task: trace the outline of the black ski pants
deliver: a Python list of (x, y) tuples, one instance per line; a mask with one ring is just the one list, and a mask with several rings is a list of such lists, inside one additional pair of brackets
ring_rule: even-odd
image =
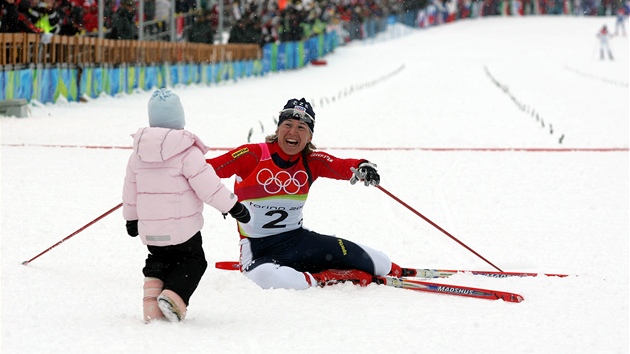
[(196, 289), (207, 267), (207, 263), (202, 246), (202, 239), (201, 232), (198, 232), (190, 239), (184, 243), (178, 245), (164, 246), (147, 246), (150, 253), (147, 258), (143, 270), (144, 277), (154, 277), (164, 281), (164, 289), (169, 289), (178, 294), (187, 305), (191, 296)]

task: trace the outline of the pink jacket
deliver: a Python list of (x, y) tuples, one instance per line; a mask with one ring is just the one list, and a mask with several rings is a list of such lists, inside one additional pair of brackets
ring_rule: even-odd
[(128, 162), (123, 191), (123, 216), (125, 220), (138, 220), (138, 230), (144, 245), (164, 246), (182, 244), (203, 228), (204, 220), (202, 215), (204, 202), (225, 214), (237, 203), (237, 198), (221, 181), (212, 167), (205, 162), (204, 154), (210, 149), (197, 137), (187, 130), (176, 130), (153, 127), (141, 128), (134, 134), (133, 151)]

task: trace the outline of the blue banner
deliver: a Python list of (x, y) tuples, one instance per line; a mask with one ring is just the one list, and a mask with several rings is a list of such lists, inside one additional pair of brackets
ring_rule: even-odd
[(120, 73), (121, 69), (119, 68), (111, 68), (108, 70), (109, 86), (109, 91), (106, 93), (110, 95), (110, 96), (114, 96), (120, 92), (121, 88)]
[(54, 102), (54, 95), (56, 84), (57, 83), (52, 80), (56, 80), (53, 77), (53, 69), (41, 69), (40, 83), (38, 83), (39, 91), (36, 96), (39, 101), (43, 103)]
[(234, 81), (236, 81), (244, 75), (243, 72), (243, 63), (242, 61), (232, 62), (234, 69), (233, 77)]
[(287, 64), (286, 43), (279, 43), (277, 47), (277, 58), (276, 71), (282, 71), (288, 68)]
[(23, 98), (29, 101), (33, 95), (33, 73), (31, 69), (24, 69), (19, 71), (19, 80), (16, 86), (16, 90), (15, 99)]
[(92, 90), (93, 96), (90, 97), (94, 98), (98, 97), (103, 91), (104, 93), (104, 87), (105, 69), (103, 68), (94, 68), (93, 72), (92, 85)]
[(296, 51), (297, 47), (296, 42), (286, 42), (288, 43), (284, 43), (285, 53), (285, 65), (286, 69), (294, 69), (297, 67), (296, 56)]
[(179, 65), (175, 65), (170, 67), (170, 72), (168, 86), (174, 86), (174, 85), (179, 83)]
[(254, 75), (254, 62), (253, 60), (249, 60), (243, 63), (245, 68), (245, 77), (252, 77), (250, 76)]
[(317, 49), (318, 44), (319, 40), (319, 37), (312, 37), (307, 40), (304, 44), (304, 63), (307, 63), (313, 60), (318, 58)]
[(59, 75), (60, 77), (59, 72), (56, 68), (52, 68), (50, 69), (46, 69), (46, 72), (48, 72), (49, 83), (49, 90), (47, 93), (48, 97), (46, 102), (50, 102), (54, 103), (58, 97), (58, 93), (57, 89), (60, 80)]
[(132, 65), (134, 66), (129, 66), (127, 69), (127, 77), (129, 78), (127, 82), (127, 88), (126, 92), (129, 94), (133, 93), (134, 90), (139, 88), (138, 87), (140, 79), (139, 75), (141, 70), (139, 65)]
[(76, 88), (76, 69), (63, 68), (59, 69), (61, 78), (61, 84), (58, 88), (59, 93), (65, 97), (69, 101), (77, 101)]
[(198, 84), (202, 82), (202, 76), (201, 78), (202, 69), (202, 65), (190, 65), (190, 69), (192, 73), (192, 82), (196, 84)]
[(7, 76), (6, 72), (2, 71), (0, 71), (0, 99), (2, 100), (6, 100), (6, 76)]
[(145, 86), (141, 89), (147, 90), (151, 90), (154, 88), (160, 88), (158, 85), (158, 69), (154, 66), (150, 66), (145, 69), (146, 74), (145, 79)]
[(271, 71), (271, 66), (272, 50), (273, 44), (266, 44), (262, 49), (262, 67), (263, 73), (265, 73)]

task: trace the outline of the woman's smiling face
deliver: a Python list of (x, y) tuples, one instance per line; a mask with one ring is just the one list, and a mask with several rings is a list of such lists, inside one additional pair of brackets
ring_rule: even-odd
[(283, 152), (289, 155), (299, 154), (312, 139), (312, 135), (307, 124), (297, 119), (285, 119), (278, 127), (276, 134), (278, 137), (278, 143)]

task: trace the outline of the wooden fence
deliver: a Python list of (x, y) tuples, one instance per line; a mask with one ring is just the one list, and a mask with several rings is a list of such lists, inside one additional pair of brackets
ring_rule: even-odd
[(61, 96), (72, 102), (87, 98), (96, 98), (103, 94), (112, 96), (123, 93), (132, 93), (136, 90), (148, 90), (157, 87), (172, 87), (176, 85), (203, 84), (209, 85), (228, 80), (236, 80), (252, 76), (261, 76), (267, 73), (300, 68), (332, 52), (339, 44), (336, 30), (298, 42), (270, 43), (261, 48), (255, 44), (236, 44), (214, 45), (180, 42), (113, 40), (88, 37), (54, 36), (44, 44), (40, 35), (20, 33), (0, 33), (0, 100), (36, 100), (42, 103), (55, 103)]
[(94, 65), (105, 64), (115, 65), (124, 63), (145, 64), (174, 63), (213, 63), (261, 59), (262, 53), (260, 46), (253, 44), (233, 44), (213, 45), (196, 43), (180, 42), (147, 41), (102, 39), (89, 37), (69, 36), (52, 36), (49, 43), (42, 43), (40, 34), (20, 33), (0, 33), (0, 44), (2, 48), (0, 52), (0, 66), (23, 66), (31, 64), (58, 64), (79, 65), (90, 64)]

